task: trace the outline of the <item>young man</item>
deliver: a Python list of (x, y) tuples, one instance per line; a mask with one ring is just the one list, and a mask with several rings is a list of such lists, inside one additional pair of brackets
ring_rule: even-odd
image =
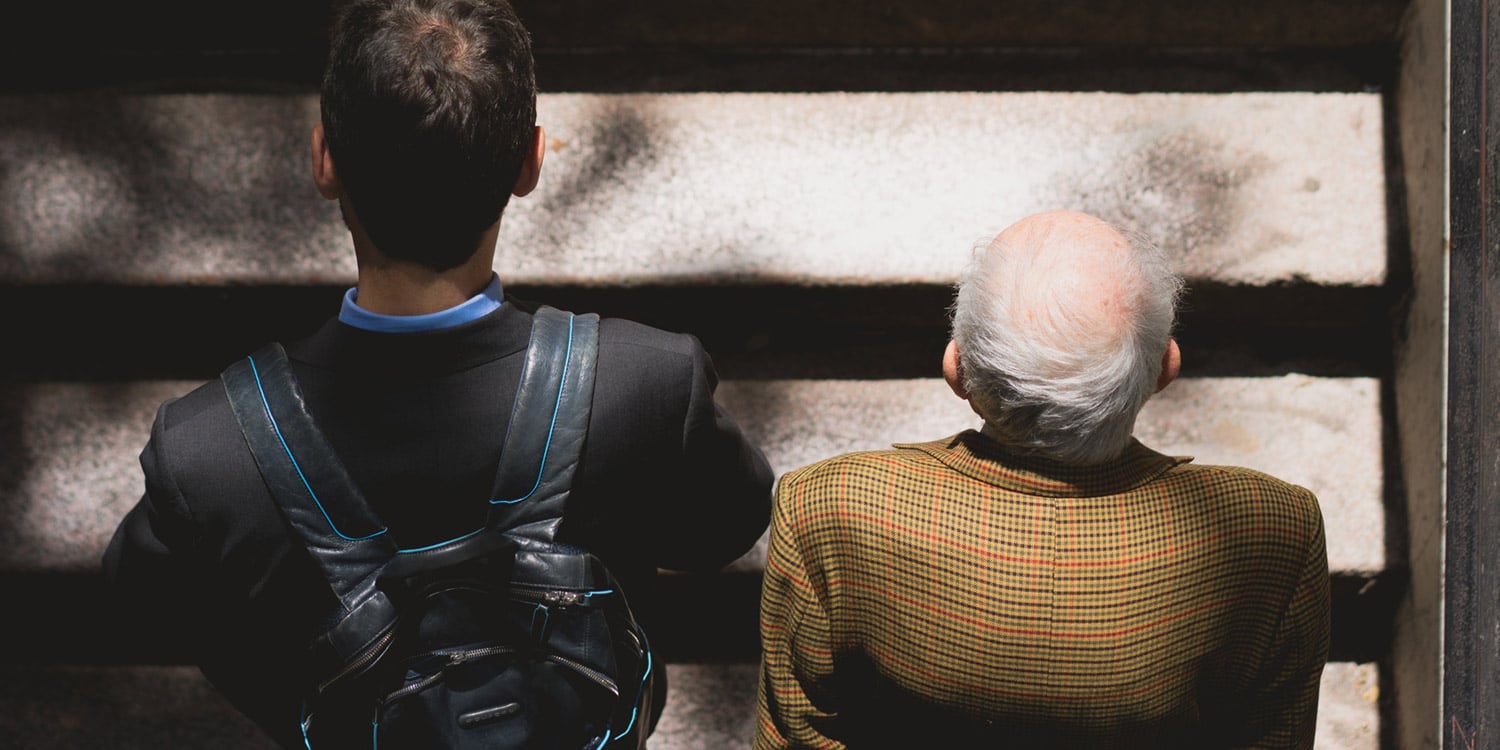
[(1309, 491), (1246, 468), (1198, 465), (1154, 452), (1131, 437), (1140, 407), (1177, 376), (1180, 358), (1171, 334), (1181, 284), (1158, 249), (1085, 214), (1051, 211), (1016, 222), (979, 253), (960, 284), (943, 371), (948, 383), (984, 420), (983, 430), (889, 450), (840, 456), (785, 474), (776, 493), (762, 603), (763, 658), (757, 748), (1014, 747), (1041, 748), (1311, 748), (1329, 632), (1329, 581), (1321, 510)]
[[(545, 151), (543, 130), (536, 126), (534, 73), (528, 34), (505, 0), (356, 0), (336, 22), (322, 90), (322, 122), (311, 131), (312, 177), (320, 193), (340, 206), (357, 257), (358, 277), (337, 318), (287, 349), (310, 411), (400, 548), (420, 547), (451, 539), (482, 526), (533, 319), (527, 305), (506, 298), (492, 269), (504, 205), (537, 185)], [(161, 406), (142, 456), (146, 494), (121, 523), (103, 559), (124, 616), (145, 618), (166, 636), (186, 643), (205, 674), (239, 708), (285, 745), (300, 747), (299, 702), (307, 644), (327, 625), (332, 596), (308, 556), (288, 533), (230, 412), (223, 387), (217, 380)], [(600, 555), (618, 576), (648, 634), (652, 618), (651, 585), (657, 568), (713, 570), (750, 548), (766, 526), (772, 473), (765, 459), (714, 400), (717, 377), (698, 340), (622, 320), (601, 320), (593, 407), (583, 457), (558, 540), (579, 543)]]

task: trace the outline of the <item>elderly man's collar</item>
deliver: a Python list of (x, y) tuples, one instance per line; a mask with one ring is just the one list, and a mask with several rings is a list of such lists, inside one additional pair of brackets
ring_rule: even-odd
[(1087, 465), (1070, 464), (1011, 449), (973, 430), (967, 430), (947, 439), (918, 444), (896, 444), (898, 448), (923, 451), (953, 469), (976, 479), (1005, 489), (1032, 495), (1063, 497), (1086, 497), (1118, 494), (1148, 483), (1175, 467), (1191, 461), (1192, 457), (1172, 457), (1154, 451), (1133, 439), (1119, 456), (1109, 461)]

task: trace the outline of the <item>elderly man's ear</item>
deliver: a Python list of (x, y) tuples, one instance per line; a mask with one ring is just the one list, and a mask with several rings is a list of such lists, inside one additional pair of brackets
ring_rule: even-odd
[(956, 341), (950, 340), (947, 345), (943, 356), (942, 365), (943, 377), (956, 396), (967, 401), (969, 396), (966, 388), (963, 383), (962, 368)]
[(1175, 339), (1169, 339), (1162, 361), (1162, 368), (1158, 378), (1154, 392), (1160, 392), (1176, 379), (1180, 371), (1181, 361), (1180, 349)]

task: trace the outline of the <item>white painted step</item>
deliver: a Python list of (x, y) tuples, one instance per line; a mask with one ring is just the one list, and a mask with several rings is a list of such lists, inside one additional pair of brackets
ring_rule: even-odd
[[(1379, 286), (1386, 276), (1387, 228), (1381, 97), (1379, 93), (1018, 93), (640, 94), (543, 94), (539, 119), (551, 136), (539, 192), (515, 202), (505, 223), (497, 266), (506, 281), (532, 284), (747, 283), (843, 284), (946, 283), (957, 277), (971, 246), (1028, 212), (1061, 207), (1091, 211), (1146, 231), (1174, 253), (1186, 275), (1240, 285), (1300, 281), (1331, 285)], [(318, 115), (315, 96), (201, 95), (0, 97), (0, 283), (349, 283), (354, 262), (336, 207), (318, 198), (308, 178), (307, 137)]]

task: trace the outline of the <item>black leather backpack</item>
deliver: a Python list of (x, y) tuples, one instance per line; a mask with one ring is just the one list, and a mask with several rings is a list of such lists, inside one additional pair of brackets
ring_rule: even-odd
[[(543, 306), (537, 312), (485, 526), (459, 538), (421, 549), (398, 549), (313, 422), (281, 346), (273, 344), (226, 369), (221, 377), (241, 429), (290, 528), (320, 568), (342, 607), (327, 617), (332, 626), (309, 647), (316, 684), (306, 685), (302, 722), (303, 739), (310, 749), (368, 747), (390, 750), (406, 748), (642, 748), (650, 728), (653, 673), (649, 646), (612, 574), (594, 554), (555, 540), (589, 422), (597, 345), (598, 316), (580, 316)], [(328, 507), (345, 527), (336, 528)]]

